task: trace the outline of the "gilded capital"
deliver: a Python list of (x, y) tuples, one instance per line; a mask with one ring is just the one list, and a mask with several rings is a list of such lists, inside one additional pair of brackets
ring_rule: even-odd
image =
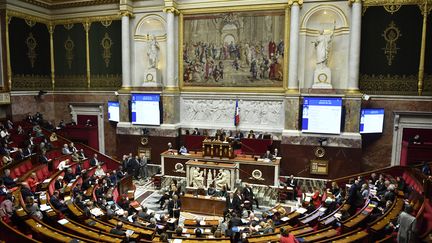
[(174, 7), (165, 7), (163, 10), (163, 12), (168, 13), (173, 13), (173, 14), (177, 15), (181, 12), (179, 10)]
[(362, 3), (362, 0), (348, 0), (348, 2), (350, 6), (355, 3)]
[(55, 24), (51, 22), (47, 24), (47, 27), (50, 35), (52, 35), (54, 33), (55, 25)]
[(120, 14), (123, 18), (123, 16), (132, 17), (130, 18), (134, 17), (134, 15), (131, 11), (127, 10), (122, 10), (121, 9)]
[(91, 24), (91, 22), (87, 21), (83, 23), (84, 29), (86, 32), (89, 32)]
[(303, 4), (303, 0), (288, 0), (288, 6), (299, 5), (301, 6)]

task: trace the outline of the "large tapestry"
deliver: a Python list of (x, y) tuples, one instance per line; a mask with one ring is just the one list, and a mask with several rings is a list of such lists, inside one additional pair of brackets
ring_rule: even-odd
[(182, 45), (183, 57), (182, 64), (183, 86), (216, 87), (283, 87), (284, 65), (284, 59), (285, 11), (249, 11), (247, 12), (239, 12), (204, 14), (185, 15), (183, 19), (183, 40)]

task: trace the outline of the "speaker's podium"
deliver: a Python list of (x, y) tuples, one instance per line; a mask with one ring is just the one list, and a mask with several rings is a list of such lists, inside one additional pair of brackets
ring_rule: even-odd
[(202, 143), (203, 155), (205, 157), (211, 158), (230, 159), (234, 158), (234, 155), (231, 143), (227, 141), (205, 139)]

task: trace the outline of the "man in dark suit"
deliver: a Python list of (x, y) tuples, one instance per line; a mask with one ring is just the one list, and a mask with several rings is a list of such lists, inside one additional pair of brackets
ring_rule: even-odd
[(50, 199), (50, 204), (56, 209), (64, 213), (68, 210), (67, 206), (60, 200), (59, 195), (60, 195), (59, 191), (55, 190), (53, 194)]
[(123, 236), (125, 235), (125, 231), (122, 230), (123, 224), (123, 222), (119, 221), (118, 220), (116, 227), (112, 228), (110, 231), (111, 235), (112, 234)]
[(255, 200), (255, 202), (256, 203), (258, 210), (259, 208), (258, 200), (254, 197), (254, 195), (253, 191), (249, 184), (246, 183), (244, 188), (243, 189), (242, 193), (244, 200), (250, 201), (251, 205), (251, 210), (253, 210), (252, 204)]
[(48, 159), (47, 155), (46, 157), (46, 151), (44, 150), (42, 150), (42, 153), (39, 157), (39, 162), (43, 164), (47, 164), (52, 161), (50, 160), (52, 159)]
[(9, 169), (5, 169), (4, 172), (4, 174), (1, 178), (4, 184), (7, 188), (12, 188), (16, 186), (16, 184), (17, 178), (13, 179), (10, 175), (10, 171)]
[(178, 196), (177, 195), (173, 195), (172, 199), (169, 201), (168, 206), (168, 210), (170, 217), (177, 218), (181, 217), (180, 216), (181, 204), (180, 200), (178, 200)]
[(15, 156), (15, 159), (18, 161), (24, 160), (26, 157), (22, 149), (20, 148), (19, 148)]
[(273, 155), (271, 154), (270, 150), (265, 151), (267, 152), (262, 156), (262, 159), (267, 159), (272, 160), (273, 159)]
[(90, 164), (92, 167), (95, 166), (99, 165), (100, 162), (98, 161), (97, 154), (94, 154), (93, 158), (90, 160)]
[(24, 157), (28, 157), (32, 155), (32, 147), (33, 146), (29, 145), (25, 148), (27, 149), (24, 149), (23, 153)]
[(237, 197), (234, 197), (234, 193), (232, 192), (230, 192), (226, 199), (226, 205), (224, 211), (224, 222), (229, 213), (231, 216), (239, 207), (240, 202), (239, 202)]
[(228, 224), (228, 231), (232, 233), (230, 234), (231, 242), (238, 242), (240, 238), (240, 233), (237, 227), (242, 225), (242, 222), (239, 216), (235, 213), (233, 213), (233, 215)]
[(288, 177), (287, 184), (288, 186), (293, 188), (292, 199), (293, 200), (297, 199), (296, 198), (297, 192), (297, 181), (292, 174), (289, 179)]

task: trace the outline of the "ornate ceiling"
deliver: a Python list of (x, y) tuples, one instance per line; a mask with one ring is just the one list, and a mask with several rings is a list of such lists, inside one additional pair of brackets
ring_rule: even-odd
[(18, 1), (26, 2), (32, 4), (49, 9), (55, 9), (66, 8), (75, 7), (90, 6), (108, 4), (119, 3), (119, 0), (20, 0)]

